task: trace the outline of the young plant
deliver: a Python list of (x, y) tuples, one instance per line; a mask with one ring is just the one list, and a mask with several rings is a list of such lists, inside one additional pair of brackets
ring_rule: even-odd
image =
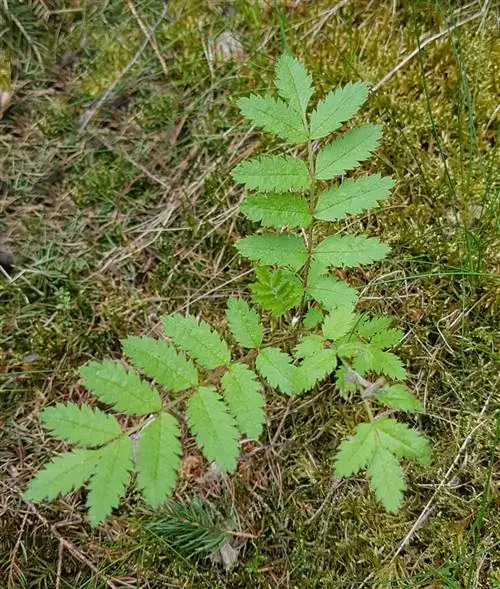
[[(77, 447), (57, 457), (32, 479), (25, 498), (35, 501), (55, 498), (87, 483), (87, 495), (90, 523), (97, 526), (116, 507), (128, 486), (131, 472), (146, 502), (154, 507), (164, 502), (174, 489), (179, 468), (184, 428), (190, 432), (206, 458), (228, 472), (236, 471), (241, 434), (257, 440), (265, 423), (263, 387), (291, 395), (303, 394), (334, 374), (340, 396), (366, 407), (367, 421), (356, 426), (353, 434), (341, 443), (333, 461), (336, 475), (345, 477), (366, 469), (375, 494), (387, 510), (396, 511), (402, 503), (405, 484), (400, 459), (416, 459), (425, 465), (429, 458), (428, 441), (417, 431), (385, 414), (377, 415), (378, 408), (410, 412), (420, 411), (422, 405), (404, 384), (407, 370), (392, 348), (400, 342), (404, 333), (392, 327), (392, 317), (372, 317), (355, 311), (358, 292), (331, 271), (376, 262), (388, 255), (390, 248), (378, 239), (336, 232), (323, 236), (325, 222), (336, 222), (376, 206), (389, 195), (394, 180), (377, 174), (343, 177), (351, 172), (377, 148), (382, 134), (381, 126), (366, 124), (344, 132), (338, 130), (356, 113), (368, 96), (368, 86), (361, 82), (351, 83), (326, 95), (311, 112), (308, 108), (313, 92), (310, 75), (299, 61), (284, 54), (277, 63), (275, 83), (279, 97), (252, 95), (237, 102), (243, 114), (256, 126), (281, 138), (285, 144), (304, 145), (305, 159), (289, 155), (262, 155), (240, 163), (232, 172), (233, 179), (251, 191), (240, 207), (249, 220), (260, 223), (264, 230), (239, 240), (236, 246), (241, 255), (255, 263), (255, 281), (249, 285), (254, 303), (261, 308), (269, 344), (264, 344), (264, 327), (258, 313), (243, 298), (228, 298), (226, 318), (233, 343), (229, 343), (204, 321), (177, 313), (163, 318), (164, 339), (130, 336), (121, 343), (130, 366), (114, 361), (91, 362), (80, 370), (85, 387), (110, 409), (106, 412), (92, 405), (58, 404), (42, 411), (40, 418), (54, 436)], [(291, 341), (286, 350), (271, 344), (278, 339)], [(128, 429), (111, 412), (127, 416)], [(272, 317), (282, 317), (279, 327)], [(331, 142), (324, 139), (336, 133)]]

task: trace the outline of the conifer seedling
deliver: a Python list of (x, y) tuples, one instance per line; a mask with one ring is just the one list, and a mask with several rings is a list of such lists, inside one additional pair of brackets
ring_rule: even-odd
[[(359, 423), (331, 457), (336, 476), (349, 476), (365, 470), (375, 495), (388, 511), (397, 511), (402, 504), (405, 485), (401, 459), (429, 462), (429, 444), (420, 432), (397, 420), (392, 413), (422, 411), (421, 403), (405, 385), (407, 370), (393, 350), (404, 334), (393, 326), (393, 317), (375, 317), (355, 311), (359, 293), (336, 275), (336, 269), (353, 268), (384, 259), (390, 248), (376, 238), (333, 231), (325, 234), (325, 225), (376, 207), (387, 198), (394, 183), (390, 177), (356, 171), (378, 146), (382, 136), (382, 127), (366, 123), (343, 132), (342, 127), (359, 109), (368, 96), (368, 86), (362, 82), (350, 83), (327, 94), (314, 108), (309, 108), (313, 92), (311, 76), (300, 62), (286, 53), (277, 61), (275, 84), (278, 96), (251, 95), (238, 101), (239, 108), (251, 124), (280, 138), (289, 153), (291, 145), (306, 156), (263, 154), (244, 161), (231, 170), (232, 178), (249, 192), (241, 205), (241, 214), (261, 227), (235, 244), (240, 254), (255, 264), (255, 280), (249, 284), (252, 305), (244, 298), (230, 297), (227, 303), (225, 337), (203, 320), (177, 313), (163, 317), (164, 338), (128, 336), (121, 342), (126, 361), (92, 361), (80, 369), (84, 385), (99, 404), (57, 404), (43, 410), (39, 417), (51, 435), (75, 447), (57, 456), (33, 478), (24, 496), (31, 501), (50, 500), (85, 485), (90, 524), (96, 527), (118, 506), (132, 479), (148, 505), (157, 506), (166, 501), (175, 488), (185, 435), (192, 436), (206, 459), (229, 473), (237, 469), (241, 437), (258, 440), (266, 423), (265, 393), (272, 390), (287, 395), (303, 395), (329, 378), (342, 398), (366, 406), (367, 422)], [(124, 429), (119, 415), (131, 417), (135, 425)], [(181, 400), (185, 405), (184, 416), (173, 408)], [(290, 342), (284, 350), (273, 343), (277, 340)], [(276, 329), (288, 330), (287, 338), (277, 337)], [(210, 378), (215, 370), (221, 377)]]

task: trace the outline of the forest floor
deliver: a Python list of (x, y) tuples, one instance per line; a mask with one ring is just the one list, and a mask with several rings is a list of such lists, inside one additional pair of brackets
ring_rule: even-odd
[[(498, 185), (496, 181), (500, 48), (497, 37), (498, 7), (491, 1), (406, 0), (400, 1), (283, 1), (153, 0), (127, 1), (35, 0), (0, 3), (0, 90), (13, 93), (11, 104), (0, 119), (0, 248), (11, 248), (16, 260), (11, 272), (0, 271), (0, 588), (59, 588), (365, 588), (500, 588), (499, 393), (495, 346), (498, 341)], [(177, 498), (201, 497), (235, 522), (238, 559), (231, 571), (208, 560), (187, 558), (146, 533), (145, 525), (161, 517), (130, 492), (122, 506), (95, 531), (86, 522), (82, 491), (36, 507), (25, 502), (21, 493), (35, 473), (62, 446), (44, 432), (36, 416), (42, 408), (57, 401), (86, 399), (77, 371), (87, 360), (120, 355), (119, 339), (128, 334), (157, 333), (159, 315), (188, 308), (216, 325), (228, 295), (245, 292), (250, 266), (235, 254), (234, 241), (250, 226), (236, 212), (243, 193), (233, 185), (228, 171), (262, 144), (262, 136), (249, 131), (234, 103), (241, 95), (270, 89), (275, 61), (286, 42), (291, 52), (305, 63), (323, 92), (352, 80), (368, 81), (374, 89), (359, 119), (385, 124), (383, 144), (366, 169), (393, 175), (397, 185), (384, 207), (346, 223), (392, 245), (392, 258), (353, 275), (362, 285), (363, 307), (396, 316), (407, 337), (399, 350), (426, 411), (413, 421), (431, 440), (434, 455), (430, 467), (405, 466), (409, 486), (400, 513), (384, 513), (362, 477), (339, 481), (332, 474), (332, 454), (341, 437), (353, 431), (357, 412), (318, 393), (299, 398), (287, 409), (287, 400), (274, 395), (268, 404), (268, 429), (260, 444), (234, 476), (217, 485), (202, 475), (206, 467), (197, 454), (184, 457)]]

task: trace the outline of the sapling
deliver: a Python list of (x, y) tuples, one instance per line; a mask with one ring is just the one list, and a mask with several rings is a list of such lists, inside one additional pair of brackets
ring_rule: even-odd
[[(402, 503), (405, 484), (400, 459), (416, 459), (425, 464), (429, 458), (429, 443), (419, 432), (390, 416), (394, 411), (417, 412), (423, 407), (403, 383), (407, 375), (403, 363), (392, 350), (402, 339), (403, 331), (392, 327), (393, 317), (373, 317), (357, 311), (358, 291), (335, 275), (335, 269), (351, 268), (381, 260), (389, 254), (389, 247), (376, 238), (337, 231), (324, 236), (325, 222), (335, 222), (373, 208), (388, 196), (395, 182), (387, 176), (352, 173), (379, 145), (383, 128), (368, 123), (343, 132), (343, 124), (359, 110), (368, 96), (368, 86), (363, 82), (350, 83), (329, 93), (312, 109), (308, 108), (313, 92), (311, 76), (301, 63), (286, 53), (277, 61), (275, 85), (279, 97), (252, 95), (237, 101), (241, 112), (252, 124), (280, 138), (285, 146), (302, 146), (303, 158), (293, 155), (260, 155), (240, 163), (232, 171), (232, 178), (250, 192), (240, 206), (243, 215), (263, 228), (235, 243), (238, 252), (255, 264), (255, 280), (249, 286), (252, 301), (260, 312), (244, 298), (229, 297), (226, 313), (227, 339), (202, 319), (176, 313), (163, 317), (164, 338), (128, 336), (121, 343), (127, 363), (108, 360), (90, 362), (79, 370), (85, 386), (107, 409), (90, 404), (61, 403), (43, 410), (39, 417), (53, 436), (76, 447), (56, 457), (33, 478), (25, 495), (29, 501), (49, 500), (86, 484), (90, 524), (97, 526), (116, 507), (127, 490), (132, 472), (135, 485), (150, 506), (160, 506), (175, 489), (185, 429), (190, 432), (206, 459), (230, 473), (237, 469), (241, 435), (258, 440), (266, 419), (264, 391), (275, 389), (287, 395), (302, 395), (333, 376), (340, 397), (365, 406), (367, 421), (357, 425), (352, 434), (340, 444), (334, 457), (334, 473), (345, 477), (366, 469), (374, 493), (388, 511), (396, 511)], [(133, 418), (125, 429), (119, 414)], [(289, 342), (284, 350), (275, 344), (278, 339)]]

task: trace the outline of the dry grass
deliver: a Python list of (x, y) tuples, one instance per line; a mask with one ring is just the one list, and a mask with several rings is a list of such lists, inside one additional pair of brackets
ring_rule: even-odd
[[(163, 3), (151, 0), (135, 4), (135, 14), (117, 1), (102, 3), (44, 1), (16, 7), (0, 2), (0, 12), (10, 29), (2, 33), (12, 61), (13, 103), (0, 121), (1, 199), (2, 228), (17, 259), (10, 276), (0, 276), (0, 323), (2, 330), (0, 361), (0, 588), (188, 587), (200, 588), (343, 587), (499, 588), (498, 455), (492, 453), (500, 403), (495, 356), (498, 196), (495, 187), (498, 51), (495, 41), (495, 8), (487, 1), (446, 9), (446, 2), (291, 2), (283, 20), (266, 3), (173, 2), (134, 64), (123, 73), (162, 11)], [(251, 88), (267, 88), (273, 71), (269, 61), (281, 52), (283, 31), (290, 46), (326, 88), (360, 77), (378, 86), (360, 119), (386, 123), (385, 140), (373, 169), (394, 175), (398, 186), (386, 207), (346, 224), (389, 241), (395, 254), (389, 262), (350, 274), (351, 281), (363, 287), (363, 307), (395, 315), (407, 334), (401, 351), (427, 412), (417, 420), (434, 444), (434, 460), (429, 470), (411, 466), (406, 504), (397, 516), (382, 512), (362, 479), (338, 480), (332, 477), (331, 456), (339, 441), (358, 421), (360, 410), (339, 400), (331, 383), (290, 405), (276, 394), (268, 397), (269, 429), (260, 446), (246, 446), (238, 474), (230, 480), (205, 480), (204, 465), (194, 452), (185, 456), (178, 496), (199, 495), (237, 517), (239, 564), (231, 573), (208, 563), (187, 560), (145, 534), (143, 524), (158, 517), (131, 493), (122, 508), (95, 532), (86, 525), (81, 492), (36, 508), (22, 500), (22, 490), (39, 466), (61, 447), (42, 431), (36, 415), (43, 406), (62, 399), (85, 400), (76, 371), (87, 359), (119, 354), (119, 338), (128, 333), (156, 333), (160, 313), (186, 308), (215, 322), (228, 294), (244, 291), (248, 266), (235, 257), (233, 242), (248, 226), (236, 213), (241, 194), (231, 185), (227, 170), (261, 146), (260, 139), (242, 126), (233, 101)], [(233, 30), (243, 44), (228, 62), (219, 61), (221, 32)], [(425, 50), (405, 61), (415, 49), (419, 37)], [(80, 128), (90, 112), (88, 128)]]

